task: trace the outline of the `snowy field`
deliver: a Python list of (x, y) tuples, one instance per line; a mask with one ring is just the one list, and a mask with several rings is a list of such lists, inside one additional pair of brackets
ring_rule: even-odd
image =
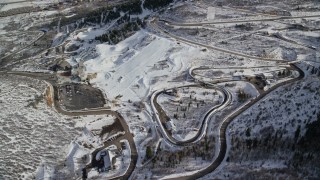
[[(32, 179), (37, 175), (38, 178), (43, 178), (43, 176), (54, 177), (50, 172), (62, 165), (65, 157), (69, 150), (69, 145), (72, 140), (81, 133), (82, 129), (87, 123), (89, 127), (94, 127), (99, 123), (99, 119), (105, 123), (110, 121), (102, 116), (92, 116), (76, 118), (60, 115), (53, 109), (48, 107), (44, 98), (44, 93), (46, 88), (46, 84), (40, 81), (18, 76), (9, 76), (1, 75), (0, 96), (0, 103), (2, 110), (0, 114), (1, 130), (0, 161), (2, 162), (0, 166), (0, 179)], [(38, 165), (40, 168), (36, 174)], [(89, 123), (93, 121), (95, 123)]]
[(8, 10), (17, 8), (26, 7), (33, 6), (33, 4), (29, 2), (18, 2), (20, 3), (8, 4), (3, 6), (0, 10), (1, 11), (8, 11)]
[(39, 31), (28, 31), (26, 32), (13, 32), (2, 34), (0, 34), (0, 38), (2, 41), (0, 47), (0, 55), (2, 55), (2, 59), (4, 55), (8, 55), (19, 50), (33, 42), (33, 40), (43, 35), (43, 33)]
[(32, 1), (28, 0), (2, 0), (0, 3), (4, 5), (2, 6), (0, 6), (0, 12), (2, 11), (6, 11), (19, 8), (31, 7), (35, 7), (49, 4), (53, 3), (57, 3), (60, 1), (56, 0), (36, 0)]
[[(270, 177), (268, 178), (283, 177), (298, 178), (305, 176), (300, 173), (302, 170), (306, 173), (308, 177), (316, 177), (317, 167), (310, 164), (301, 167), (297, 170), (292, 167), (293, 156), (295, 151), (292, 149), (296, 141), (303, 137), (306, 131), (306, 125), (315, 121), (319, 112), (319, 101), (320, 97), (319, 90), (319, 79), (314, 77), (310, 77), (302, 81), (278, 89), (238, 117), (233, 121), (229, 128), (229, 134), (231, 141), (231, 149), (229, 150), (227, 162), (224, 162), (220, 171), (208, 175), (201, 179), (210, 179), (214, 177), (225, 179), (229, 177), (240, 177), (244, 178), (249, 176), (254, 178), (261, 177)], [(251, 139), (254, 144), (247, 145)], [(314, 155), (314, 162), (318, 155)], [(298, 136), (295, 135), (300, 128)], [(274, 153), (269, 153), (270, 150)]]
[[(216, 172), (208, 175), (202, 179), (233, 179), (237, 176), (241, 179), (277, 178), (315, 177), (319, 171), (309, 164), (316, 163), (317, 155), (300, 154), (297, 144), (306, 133), (308, 124), (314, 122), (319, 111), (319, 63), (319, 18), (291, 19), (284, 19), (273, 21), (248, 21), (283, 16), (319, 15), (319, 5), (313, 1), (307, 0), (300, 7), (288, 0), (280, 1), (241, 1), (225, 0), (221, 2), (208, 0), (196, 1), (191, 0), (175, 2), (155, 13), (143, 8), (140, 15), (129, 15), (133, 19), (137, 17), (145, 18), (145, 27), (137, 31), (128, 31), (127, 36), (115, 37), (120, 43), (107, 42), (95, 37), (102, 36), (117, 36), (115, 32), (125, 25), (114, 19), (106, 24), (95, 24), (80, 17), (77, 21), (60, 27), (58, 17), (62, 14), (62, 24), (78, 16), (71, 5), (63, 2), (56, 10), (53, 6), (46, 10), (41, 9), (58, 0), (33, 1), (11, 0), (1, 0), (0, 5), (0, 41), (0, 55), (12, 53), (22, 48), (27, 42), (32, 46), (11, 58), (24, 58), (27, 54), (33, 57), (15, 65), (11, 70), (26, 71), (48, 72), (49, 66), (68, 61), (72, 67), (71, 77), (59, 77), (57, 83), (74, 82), (86, 83), (101, 90), (106, 98), (106, 106), (119, 112), (127, 122), (130, 132), (124, 131), (114, 117), (103, 115), (96, 116), (68, 117), (60, 114), (46, 104), (45, 96), (46, 84), (37, 80), (14, 76), (0, 75), (0, 106), (3, 110), (0, 114), (1, 131), (0, 138), (0, 179), (73, 179), (82, 177), (82, 171), (92, 160), (91, 154), (99, 148), (111, 150), (115, 161), (115, 169), (101, 174), (94, 168), (88, 168), (90, 179), (103, 179), (124, 174), (131, 160), (130, 149), (121, 150), (120, 141), (128, 145), (123, 134), (132, 133), (137, 148), (138, 158), (137, 169), (132, 175), (131, 179), (159, 179), (191, 174), (209, 165), (217, 155), (220, 149), (217, 145), (220, 124), (225, 117), (235, 112), (241, 106), (257, 97), (262, 90), (247, 82), (239, 81), (217, 84), (230, 92), (232, 96), (230, 105), (210, 118), (208, 125), (208, 133), (194, 145), (186, 147), (178, 147), (168, 143), (160, 134), (150, 102), (150, 97), (153, 92), (197, 83), (188, 73), (190, 69), (198, 67), (213, 67), (218, 69), (210, 70), (196, 70), (194, 77), (206, 81), (222, 78), (229, 79), (242, 76), (252, 76), (263, 73), (273, 73), (272, 81), (268, 82), (268, 88), (277, 83), (297, 76), (297, 72), (291, 71), (290, 76), (281, 75), (285, 65), (279, 63), (249, 58), (242, 54), (266, 58), (270, 58), (288, 61), (314, 61), (299, 63), (306, 75), (305, 80), (278, 89), (237, 117), (229, 127), (227, 141), (228, 145), (227, 156)], [(191, 139), (196, 133), (203, 116), (208, 110), (222, 101), (222, 94), (210, 89), (193, 87), (185, 89), (178, 89), (177, 95), (162, 94), (158, 97), (158, 101), (168, 117), (178, 127), (172, 136), (179, 140)], [(153, 16), (158, 16), (160, 20), (183, 22), (229, 21), (248, 20), (245, 24), (235, 22), (197, 26), (170, 26), (162, 21), (157, 24), (165, 31), (161, 32), (152, 23)], [(310, 161), (305, 166), (299, 169), (292, 168), (301, 157)], [(170, 34), (213, 47), (195, 45), (189, 42), (185, 43), (180, 39), (174, 39)], [(32, 42), (43, 33), (39, 30), (47, 31), (44, 38), (36, 45)], [(103, 19), (104, 14), (96, 10), (97, 14), (91, 12), (95, 20)], [(79, 3), (88, 9), (97, 2)], [(228, 53), (216, 50), (212, 47), (228, 50)], [(266, 68), (258, 68), (253, 66), (274, 66)], [(241, 66), (241, 69), (227, 68)], [(127, 12), (119, 12), (122, 17)]]
[[(183, 70), (187, 68), (186, 64), (188, 64), (195, 54), (194, 52), (200, 52), (199, 49), (185, 45), (181, 46), (175, 45), (173, 41), (168, 40), (164, 38), (152, 35), (143, 30), (142, 30), (116, 45), (101, 44), (96, 46), (97, 52), (99, 55), (94, 59), (89, 60), (84, 63), (86, 74), (97, 73), (96, 78), (92, 79), (90, 82), (104, 91), (109, 99), (112, 99), (121, 94), (123, 100), (127, 100), (129, 99), (135, 101), (143, 99), (150, 93), (152, 81), (161, 77), (165, 77), (170, 73), (173, 77)], [(164, 81), (159, 87), (166, 87), (166, 83)], [(183, 59), (182, 55), (188, 57)]]
[(169, 95), (164, 93), (160, 94), (157, 101), (170, 119), (175, 125), (177, 127), (176, 130), (172, 131), (174, 138), (178, 140), (187, 140), (193, 138), (199, 130), (204, 117), (204, 114), (214, 107), (222, 102), (222, 95), (220, 92), (213, 89), (208, 89), (197, 87), (184, 87), (182, 88), (177, 88), (177, 93), (173, 95)]
[(64, 150), (76, 134), (80, 133), (80, 129), (74, 128), (74, 121), (70, 118), (59, 115), (53, 109), (49, 108), (43, 100), (43, 93), (46, 87), (46, 84), (33, 79), (11, 76), (10, 77), (1, 75), (1, 93), (0, 98), (2, 110), (1, 116), (2, 132), (1, 137), (2, 141), (0, 158), (2, 163), (1, 172), (3, 178), (32, 178), (37, 167), (42, 163), (52, 165), (62, 160), (65, 154)]

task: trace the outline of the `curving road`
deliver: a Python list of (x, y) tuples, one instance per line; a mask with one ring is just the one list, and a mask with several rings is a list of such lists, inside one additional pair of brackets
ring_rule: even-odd
[[(205, 136), (210, 118), (211, 117), (216, 113), (221, 110), (227, 106), (231, 103), (231, 93), (223, 87), (215, 85), (210, 85), (212, 86), (206, 88), (209, 88), (214, 89), (221, 92), (223, 95), (223, 102), (213, 107), (206, 113), (201, 122), (201, 124), (199, 130), (195, 136), (190, 139), (183, 141), (179, 141), (175, 139), (170, 135), (169, 135), (167, 130), (163, 127), (163, 123), (161, 122), (161, 118), (159, 114), (159, 112), (165, 115), (162, 108), (161, 107), (157, 102), (157, 98), (160, 94), (164, 92), (166, 90), (162, 90), (156, 91), (152, 94), (151, 99), (151, 106), (155, 116), (158, 127), (159, 128), (162, 135), (162, 136), (166, 138), (164, 140), (170, 144), (180, 146), (188, 146), (201, 140), (203, 136)], [(185, 85), (187, 86), (182, 86), (176, 87), (174, 88), (193, 87), (199, 87), (199, 85)]]
[[(227, 135), (227, 128), (232, 121), (239, 115), (255, 104), (262, 99), (267, 95), (276, 89), (282, 86), (295, 82), (304, 78), (304, 72), (293, 64), (286, 63), (293, 68), (299, 72), (299, 77), (283, 82), (276, 84), (266, 91), (263, 91), (259, 96), (243, 105), (231, 114), (224, 118), (219, 128), (219, 145), (218, 143), (219, 151), (217, 156), (210, 165), (205, 168), (198, 171), (191, 175), (182, 175), (176, 178), (168, 178), (171, 179), (177, 179), (181, 180), (190, 179), (195, 179), (200, 178), (214, 171), (219, 167), (226, 157), (227, 147), (227, 143), (226, 139)], [(166, 35), (177, 40), (196, 45), (212, 49), (231, 54), (258, 60), (281, 62), (284, 63), (284, 60), (270, 59), (257, 57), (231, 51), (224, 49), (206, 45), (201, 43), (196, 42), (180, 37), (173, 35), (157, 26), (155, 17), (150, 23), (153, 28)], [(215, 85), (208, 82), (205, 82), (200, 79), (197, 79), (194, 75), (193, 70), (198, 68), (190, 68), (189, 75), (198, 81), (208, 85)], [(155, 104), (155, 96), (162, 91), (156, 91), (151, 99), (153, 111), (157, 114), (157, 109), (154, 104)], [(162, 134), (165, 139), (170, 142), (170, 140), (164, 131), (158, 116), (156, 116), (158, 122), (157, 122), (161, 129)], [(184, 142), (180, 142), (178, 143), (171, 143), (177, 145), (183, 145)], [(271, 18), (267, 21), (274, 20), (280, 20), (277, 18)], [(302, 18), (300, 17), (292, 17), (288, 19), (298, 18)], [(213, 115), (209, 113), (206, 115), (210, 116)], [(201, 133), (202, 135), (203, 130), (202, 128)], [(220, 87), (222, 91), (223, 87)], [(228, 95), (224, 96), (228, 98)], [(199, 134), (196, 135), (200, 136)], [(280, 18), (281, 19), (285, 18)]]
[(281, 59), (276, 59), (264, 58), (248, 55), (242, 53), (229, 50), (213, 46), (208, 45), (190, 40), (177, 36), (167, 32), (167, 31), (158, 26), (156, 22), (158, 20), (155, 18), (150, 22), (150, 26), (154, 28), (156, 30), (166, 35), (167, 36), (172, 38), (176, 40), (191, 44), (200, 46), (206, 48), (211, 49), (225, 53), (234, 55), (246, 58), (254, 59), (264, 61), (271, 61), (281, 63), (285, 62)]
[[(58, 78), (53, 74), (52, 74), (19, 72), (10, 72), (8, 73), (22, 76), (26, 76), (43, 80), (47, 82), (51, 90), (52, 99), (54, 100), (54, 106), (58, 113), (70, 116), (97, 115), (109, 114), (117, 118), (120, 122), (125, 131), (125, 134), (123, 138), (128, 139), (131, 151), (131, 159), (129, 168), (123, 176), (116, 177), (112, 179), (128, 179), (131, 175), (135, 167), (138, 157), (136, 147), (133, 139), (133, 135), (130, 133), (129, 128), (121, 114), (115, 111), (108, 109), (100, 108), (102, 109), (92, 109), (81, 111), (67, 111), (61, 108), (57, 100), (57, 89), (53, 86)], [(200, 129), (197, 133), (197, 135), (190, 139), (185, 141), (179, 141), (171, 137), (163, 126), (158, 113), (162, 110), (160, 106), (157, 102), (157, 97), (164, 91), (161, 90), (154, 92), (151, 97), (151, 104), (158, 127), (165, 141), (171, 144), (181, 146), (189, 145), (198, 141), (206, 134), (209, 120), (215, 113), (223, 109), (230, 104), (232, 96), (230, 92), (223, 87), (197, 79), (194, 75), (193, 70), (196, 68), (190, 68), (189, 75), (198, 81), (219, 91), (223, 94), (224, 99), (222, 103), (211, 108), (204, 116)], [(219, 128), (219, 138), (218, 142), (219, 150), (217, 158), (207, 167), (191, 175), (185, 176), (183, 175), (178, 178), (171, 178), (174, 179), (194, 179), (199, 178), (217, 169), (226, 157), (227, 147), (226, 137), (227, 137), (226, 131), (228, 126), (233, 120), (235, 118), (256, 103), (262, 99), (271, 92), (281, 86), (295, 82), (304, 78), (304, 72), (294, 65), (292, 63), (291, 67), (299, 72), (299, 77), (280, 83), (272, 87), (268, 90), (262, 93), (256, 98), (247, 103), (236, 111), (224, 118)], [(155, 18), (148, 24), (156, 30), (176, 40), (195, 45), (242, 57), (253, 59), (280, 63), (284, 63), (284, 61), (279, 59), (273, 59), (256, 57), (233, 51), (204, 44), (183, 38), (169, 33), (158, 26)], [(188, 23), (179, 23), (165, 22), (168, 24), (174, 26), (200, 26), (208, 24), (215, 24), (236, 23), (270, 21), (288, 19), (307, 18), (320, 17), (320, 15), (315, 16), (287, 17), (272, 18), (256, 20), (247, 20), (216, 22)], [(0, 72), (1, 74), (6, 72)]]
[[(218, 51), (229, 54), (246, 58), (264, 61), (267, 61), (279, 63), (293, 64), (298, 62), (302, 62), (299, 60), (300, 61), (289, 62), (291, 61), (286, 62), (282, 59), (279, 59), (265, 58), (249, 55), (234, 51), (226, 49), (208, 45), (190, 40), (184, 38), (179, 36), (177, 36), (168, 32), (157, 25), (157, 18), (153, 18), (149, 23), (150, 26), (154, 28), (154, 30), (155, 30), (164, 34), (169, 37), (174, 39), (178, 41), (181, 41), (186, 43), (200, 46), (206, 48)], [(187, 23), (182, 23), (186, 26), (188, 26)], [(231, 21), (227, 23), (235, 23)], [(297, 18), (303, 18), (301, 17), (294, 17)], [(246, 22), (251, 22), (249, 21), (243, 21)], [(318, 16), (315, 17), (320, 17), (320, 15)], [(307, 16), (310, 17), (314, 17), (312, 16)], [(273, 20), (268, 20), (271, 21)]]
[(227, 137), (227, 128), (232, 121), (238, 116), (255, 104), (262, 99), (267, 95), (276, 89), (282, 86), (295, 82), (304, 78), (304, 72), (296, 66), (292, 65), (293, 68), (299, 71), (299, 77), (290, 80), (277, 84), (266, 91), (265, 91), (259, 95), (259, 96), (245, 104), (246, 105), (242, 106), (234, 112), (223, 119), (222, 123), (219, 128), (219, 152), (217, 157), (209, 166), (204, 169), (201, 170), (192, 175), (182, 176), (178, 178), (169, 178), (172, 179), (180, 180), (191, 179), (195, 179), (200, 178), (212, 172), (217, 169), (224, 160), (226, 158), (227, 146), (226, 135)]
[[(112, 178), (110, 179), (118, 179), (125, 180), (129, 179), (129, 178), (134, 170), (137, 162), (138, 156), (136, 147), (134, 142), (133, 135), (130, 131), (128, 126), (122, 115), (119, 112), (104, 108), (89, 109), (85, 110), (73, 111), (67, 111), (60, 107), (57, 96), (58, 91), (55, 86), (52, 85), (56, 83), (57, 78), (55, 74), (36, 73), (28, 72), (9, 72), (1, 71), (0, 74), (10, 74), (29, 77), (45, 81), (49, 86), (51, 94), (51, 97), (54, 101), (53, 105), (58, 113), (69, 116), (74, 116), (97, 115), (110, 115), (118, 119), (125, 132), (125, 134), (119, 139), (118, 140), (124, 139), (128, 140), (131, 152), (131, 159), (129, 167), (125, 173), (124, 175)], [(105, 144), (106, 148), (108, 144), (112, 145), (112, 141)]]

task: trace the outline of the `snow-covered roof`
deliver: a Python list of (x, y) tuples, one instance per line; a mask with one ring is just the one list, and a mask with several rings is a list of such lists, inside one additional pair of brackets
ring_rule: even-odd
[(106, 155), (103, 157), (104, 163), (104, 167), (107, 168), (111, 167), (111, 160), (109, 155), (109, 151), (106, 151)]
[(273, 75), (270, 73), (262, 73), (262, 75), (266, 78), (273, 78)]

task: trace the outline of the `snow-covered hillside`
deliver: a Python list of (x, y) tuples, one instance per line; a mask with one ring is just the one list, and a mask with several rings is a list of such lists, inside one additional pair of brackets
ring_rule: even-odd
[[(170, 74), (171, 78), (176, 74), (188, 68), (188, 65), (193, 58), (201, 58), (201, 56), (194, 57), (196, 53), (201, 55), (201, 51), (199, 49), (185, 45), (176, 45), (173, 41), (160, 37), (152, 35), (142, 29), (132, 36), (116, 45), (100, 44), (96, 46), (98, 57), (87, 61), (84, 63), (86, 75), (96, 73), (96, 78), (91, 79), (90, 82), (101, 89), (106, 93), (108, 98), (112, 99), (121, 94), (123, 100), (140, 100), (144, 98), (149, 94), (152, 82), (156, 78), (161, 77), (165, 77)], [(159, 83), (157, 88), (166, 87), (167, 82), (164, 82), (160, 84)]]
[[(319, 158), (319, 154), (312, 154), (313, 158), (305, 161), (312, 161), (309, 163), (304, 162), (301, 166), (296, 167), (294, 163), (297, 159), (296, 154), (299, 149), (299, 140), (304, 137), (307, 129), (307, 125), (317, 120), (319, 114), (320, 104), (319, 79), (314, 77), (310, 77), (302, 81), (278, 89), (252, 107), (235, 119), (229, 127), (230, 144), (231, 148), (228, 153), (228, 157), (222, 166), (220, 171), (204, 177), (203, 179), (209, 179), (216, 177), (223, 179), (227, 179), (231, 177), (237, 177), (244, 178), (249, 177), (256, 178), (260, 177), (279, 178), (277, 177), (301, 178), (305, 176), (312, 177), (318, 177), (318, 167), (311, 164)], [(312, 152), (313, 147), (309, 147), (311, 152), (301, 152), (305, 158)]]
[(94, 124), (88, 124), (90, 122), (98, 120), (106, 122), (108, 118), (102, 116), (70, 117), (59, 114), (52, 108), (47, 105), (45, 98), (45, 91), (47, 84), (43, 82), (29, 78), (11, 75), (1, 75), (0, 78), (1, 83), (0, 88), (0, 103), (1, 109), (0, 118), (1, 128), (0, 162), (0, 179), (33, 179), (36, 177), (39, 179), (54, 177), (55, 169), (61, 168), (59, 166), (64, 164), (64, 160), (69, 150), (69, 145), (73, 139), (81, 133), (83, 128), (86, 124), (90, 127), (97, 126)]

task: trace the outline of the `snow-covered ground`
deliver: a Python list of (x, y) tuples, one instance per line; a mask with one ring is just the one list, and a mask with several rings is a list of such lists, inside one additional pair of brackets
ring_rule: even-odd
[(19, 8), (24, 7), (29, 7), (33, 6), (33, 4), (29, 2), (18, 2), (20, 3), (8, 4), (3, 6), (0, 10), (1, 11), (7, 11), (11, 9)]
[[(240, 57), (205, 48), (183, 43), (167, 37), (166, 33), (172, 33), (183, 38), (240, 53), (262, 57), (280, 59), (285, 61), (310, 60), (314, 62), (300, 64), (308, 77), (304, 81), (277, 90), (241, 115), (232, 123), (229, 130), (227, 158), (217, 172), (208, 175), (205, 179), (219, 178), (226, 179), (241, 177), (247, 178), (246, 173), (255, 173), (254, 177), (262, 171), (269, 172), (273, 170), (289, 168), (288, 160), (292, 154), (276, 150), (277, 153), (266, 152), (261, 159), (261, 154), (265, 149), (251, 150), (247, 143), (265, 140), (269, 133), (274, 138), (281, 134), (281, 142), (285, 143), (294, 136), (299, 126), (301, 130), (300, 137), (304, 134), (306, 124), (314, 120), (319, 108), (319, 79), (313, 75), (310, 79), (310, 70), (319, 67), (319, 52), (319, 32), (287, 29), (294, 24), (300, 24), (311, 29), (318, 28), (319, 18), (312, 19), (280, 20), (271, 22), (237, 23), (206, 25), (199, 27), (170, 27), (163, 23), (158, 24), (168, 32), (162, 34), (148, 26), (115, 45), (99, 42), (94, 38), (109, 32), (111, 27), (121, 26), (115, 21), (105, 25), (101, 24), (97, 25), (87, 23), (82, 29), (78, 29), (78, 22), (61, 28), (54, 27), (52, 32), (53, 42), (50, 47), (65, 43), (68, 50), (58, 52), (52, 49), (47, 53), (38, 54), (23, 65), (18, 64), (13, 70), (47, 71), (47, 64), (55, 63), (60, 59), (65, 59), (73, 66), (72, 74), (80, 76), (78, 81), (84, 81), (88, 78), (90, 84), (103, 91), (111, 108), (122, 114), (133, 134), (138, 153), (138, 169), (134, 174), (133, 179), (159, 179), (165, 177), (177, 177), (183, 174), (191, 174), (209, 165), (219, 150), (216, 144), (219, 124), (224, 117), (244, 103), (237, 98), (240, 90), (249, 95), (244, 102), (248, 102), (260, 94), (251, 83), (243, 82), (219, 83), (232, 93), (232, 103), (222, 111), (216, 113), (209, 122), (208, 135), (195, 145), (188, 147), (174, 147), (159, 136), (149, 98), (154, 91), (195, 83), (188, 73), (189, 68), (202, 66), (219, 68), (233, 66), (251, 67), (258, 66), (276, 66), (271, 68), (255, 68), (242, 70), (232, 69), (197, 71), (198, 76), (203, 76), (207, 79), (236, 76), (251, 76), (264, 72), (284, 70), (276, 63)], [(94, 149), (102, 147), (105, 141), (122, 136), (125, 132), (121, 129), (113, 129), (100, 137), (103, 127), (110, 126), (117, 122), (113, 117), (93, 116), (71, 118), (59, 114), (46, 105), (42, 97), (46, 87), (44, 83), (26, 78), (0, 75), (0, 105), (3, 111), (0, 115), (1, 130), (0, 139), (2, 143), (0, 147), (0, 179), (20, 178), (24, 179), (63, 178), (81, 177), (83, 167), (90, 162), (90, 155)], [(245, 1), (226, 1), (223, 7), (217, 6), (218, 1), (195, 1), (189, 0), (177, 2), (163, 9), (163, 13), (157, 14), (160, 18), (180, 22), (189, 22), (249, 20), (258, 20), (277, 15), (315, 15), (320, 13), (316, 10), (306, 11), (314, 6), (314, 2), (305, 2), (303, 6), (296, 7), (287, 1), (270, 3), (266, 1), (251, 7), (256, 1), (246, 1), (248, 5), (237, 6)], [(67, 5), (63, 3), (61, 11), (49, 10), (22, 14), (1, 18), (0, 28), (1, 40), (8, 43), (12, 40), (16, 43), (13, 48), (0, 46), (0, 54), (16, 51), (21, 47), (20, 43), (31, 41), (36, 34), (23, 35), (30, 29), (48, 24), (61, 13), (69, 18), (76, 17), (70, 8), (62, 9)], [(193, 115), (191, 121), (199, 120), (205, 111), (222, 99), (213, 93), (205, 95), (203, 90), (196, 89), (192, 98), (208, 102), (206, 107), (199, 105), (200, 110), (193, 109), (183, 120)], [(124, 173), (130, 161), (130, 150), (126, 148), (121, 156), (116, 158), (116, 171), (100, 174), (93, 168), (89, 173), (91, 178), (105, 178)], [(0, 5), (0, 13), (11, 12), (17, 8), (42, 8), (57, 1), (29, 1), (4, 5)], [(173, 120), (178, 127), (185, 134), (174, 134), (174, 138), (188, 139), (195, 135), (199, 122), (187, 123), (183, 121)], [(172, 120), (178, 104), (173, 97), (161, 95), (158, 101)], [(129, 16), (143, 18), (154, 12), (144, 9), (142, 14)], [(152, 158), (146, 159), (146, 148), (151, 146), (153, 154)], [(8, 3), (21, 0), (4, 0), (0, 3)], [(61, 77), (58, 82), (71, 81)], [(78, 30), (69, 34), (73, 26)], [(181, 112), (177, 115), (181, 118), (185, 115)], [(190, 98), (188, 93), (183, 99)], [(285, 38), (271, 36), (275, 34)], [(279, 140), (277, 146), (282, 146)], [(17, 32), (19, 36), (12, 35)]]
[[(132, 36), (116, 45), (100, 44), (96, 46), (97, 53), (100, 54), (96, 58), (89, 60), (84, 63), (86, 75), (87, 74), (97, 73), (96, 78), (91, 79), (90, 82), (104, 91), (110, 99), (114, 98), (119, 95), (123, 96), (122, 99), (139, 100), (145, 98), (150, 91), (150, 86), (152, 83), (152, 79), (170, 74), (173, 75), (178, 73), (187, 68), (186, 64), (195, 56), (194, 52), (201, 52), (196, 48), (184, 45), (178, 47), (174, 42), (161, 37), (152, 35), (142, 29)], [(165, 83), (160, 86), (166, 87)]]
[[(0, 96), (0, 102), (2, 110), (0, 114), (1, 130), (0, 161), (2, 162), (0, 166), (0, 178), (9, 179), (27, 179), (55, 177), (52, 173), (59, 167), (56, 165), (62, 165), (66, 155), (70, 156), (69, 145), (72, 140), (81, 133), (82, 127), (87, 124), (89, 128), (94, 128), (99, 124), (103, 123), (107, 124), (111, 122), (110, 118), (103, 116), (71, 117), (61, 115), (47, 105), (45, 100), (44, 93), (46, 88), (46, 84), (38, 80), (22, 77), (10, 75), (1, 75)], [(77, 152), (73, 157), (73, 159), (81, 155), (81, 151)], [(76, 149), (80, 147), (75, 146)]]
[(129, 144), (127, 140), (122, 140), (121, 143), (124, 143), (126, 148), (122, 150), (120, 156), (118, 156), (113, 152), (118, 150), (116, 146), (113, 145), (106, 148), (105, 149), (105, 150), (109, 150), (111, 160), (113, 157), (115, 160), (114, 168), (115, 166), (115, 168), (102, 173), (97, 171), (96, 169), (92, 169), (88, 174), (88, 178), (91, 179), (97, 179), (95, 178), (102, 179), (106, 179), (114, 177), (122, 176), (126, 171), (129, 167), (129, 166), (131, 159), (130, 154), (131, 156), (131, 152)]
[[(295, 152), (294, 147), (297, 129), (301, 129), (297, 137), (298, 141), (306, 133), (306, 125), (316, 120), (319, 110), (319, 103), (320, 95), (317, 87), (319, 87), (319, 79), (314, 77), (309, 77), (304, 80), (278, 89), (236, 118), (229, 127), (228, 135), (232, 139), (230, 143), (231, 149), (228, 154), (228, 161), (224, 162), (220, 171), (207, 175), (202, 179), (210, 179), (214, 177), (221, 179), (227, 179), (233, 177), (257, 177), (260, 173), (260, 177), (291, 177), (289, 178), (305, 177), (300, 172), (293, 168), (291, 163)], [(302, 167), (304, 172), (308, 174), (308, 177), (316, 177), (316, 167), (307, 167)], [(252, 144), (248, 146), (249, 140), (252, 140)]]
[(33, 1), (25, 0), (2, 0), (0, 3), (4, 5), (1, 7), (0, 5), (0, 12), (2, 11), (6, 11), (19, 8), (31, 7), (46, 6), (49, 4), (57, 3), (60, 1), (56, 0), (37, 0)]
[(174, 138), (181, 141), (190, 139), (194, 137), (199, 130), (201, 125), (204, 118), (205, 113), (209, 111), (213, 107), (220, 104), (222, 101), (222, 94), (214, 89), (208, 89), (197, 87), (184, 87), (180, 88), (177, 88), (177, 95), (169, 95), (162, 93), (157, 99), (157, 101), (170, 119), (176, 127), (172, 132)]

